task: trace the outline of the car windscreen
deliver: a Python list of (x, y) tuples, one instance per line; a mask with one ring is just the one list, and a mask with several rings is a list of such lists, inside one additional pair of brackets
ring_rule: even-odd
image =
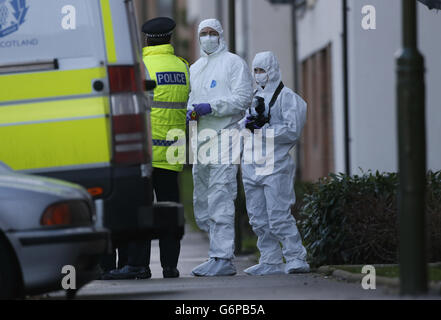
[(55, 66), (61, 69), (71, 69), (93, 67), (100, 65), (105, 59), (104, 37), (102, 31), (99, 1), (95, 0), (0, 0), (0, 65), (14, 65), (52, 61), (56, 61)]

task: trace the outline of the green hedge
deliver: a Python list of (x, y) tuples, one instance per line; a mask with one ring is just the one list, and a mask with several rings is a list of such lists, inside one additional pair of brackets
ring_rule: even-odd
[[(361, 175), (348, 176), (343, 174), (332, 174), (314, 184), (308, 184), (297, 194), (298, 200), (293, 210), (308, 253), (308, 259), (312, 266), (317, 266), (327, 264), (364, 264), (397, 263), (398, 231), (397, 206), (396, 193), (398, 182), (397, 174), (391, 173), (368, 172)], [(427, 176), (426, 207), (426, 213), (428, 240), (428, 255), (429, 261), (441, 261), (441, 172), (429, 172)]]

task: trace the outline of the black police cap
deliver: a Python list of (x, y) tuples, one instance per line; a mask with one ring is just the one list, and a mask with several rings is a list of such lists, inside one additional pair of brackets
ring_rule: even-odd
[(146, 34), (147, 37), (154, 37), (158, 38), (165, 37), (171, 34), (176, 25), (175, 21), (173, 19), (165, 17), (159, 17), (150, 20), (144, 23), (142, 27), (142, 32)]

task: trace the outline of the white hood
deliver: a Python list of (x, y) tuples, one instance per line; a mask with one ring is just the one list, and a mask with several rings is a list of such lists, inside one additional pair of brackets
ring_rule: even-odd
[[(213, 29), (219, 33), (219, 46), (217, 50), (211, 54), (209, 55), (204, 51), (200, 48), (200, 53), (201, 57), (213, 56), (219, 53), (227, 50), (227, 46), (224, 37), (224, 32), (221, 23), (216, 19), (207, 19), (202, 21), (199, 25), (198, 29), (198, 33), (197, 35), (199, 40), (199, 35), (202, 29), (206, 28), (204, 27), (209, 27)], [(200, 39), (199, 41), (199, 46), (200, 44)]]
[(264, 51), (266, 52), (261, 52), (256, 55), (253, 61), (252, 66), (253, 78), (254, 76), (254, 68), (260, 68), (266, 71), (269, 77), (268, 82), (265, 87), (263, 90), (260, 86), (256, 86), (259, 91), (271, 92), (275, 90), (278, 86), (281, 81), (282, 77), (278, 61), (276, 57), (273, 52), (269, 51)]

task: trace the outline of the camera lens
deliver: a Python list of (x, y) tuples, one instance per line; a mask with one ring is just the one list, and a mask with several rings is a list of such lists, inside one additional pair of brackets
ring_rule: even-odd
[(264, 98), (260, 97), (256, 97), (257, 103), (256, 107), (255, 108), (256, 112), (259, 114), (263, 114), (265, 111), (265, 105)]

